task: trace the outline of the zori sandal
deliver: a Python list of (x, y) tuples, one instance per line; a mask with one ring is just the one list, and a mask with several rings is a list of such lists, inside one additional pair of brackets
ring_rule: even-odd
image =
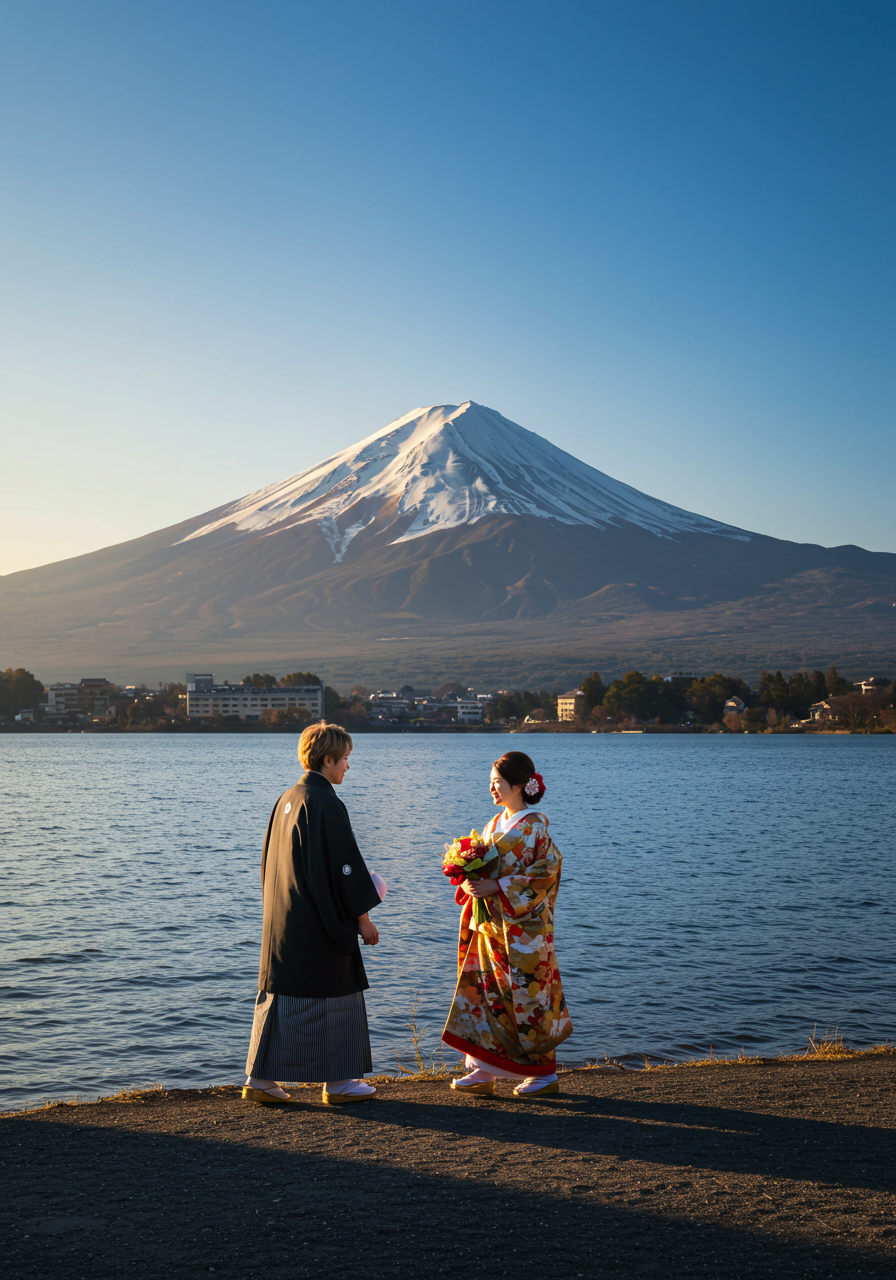
[(247, 1100), (260, 1105), (276, 1105), (283, 1106), (295, 1102), (291, 1097), (282, 1098), (274, 1096), (269, 1092), (253, 1088), (245, 1085), (242, 1090), (242, 1096), (243, 1100)]
[(495, 1089), (495, 1081), (469, 1084), (465, 1084), (460, 1080), (456, 1079), (452, 1079), (450, 1083), (450, 1088), (461, 1093), (488, 1096), (494, 1095)]
[(559, 1093), (559, 1082), (555, 1080), (539, 1085), (537, 1078), (530, 1078), (514, 1088), (513, 1095), (518, 1098), (528, 1100), (546, 1095)]

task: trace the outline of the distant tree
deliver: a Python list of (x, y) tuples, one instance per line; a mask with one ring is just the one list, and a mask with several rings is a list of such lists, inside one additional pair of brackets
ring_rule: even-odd
[(752, 707), (745, 710), (741, 716), (741, 724), (743, 729), (754, 732), (766, 729), (768, 725), (768, 713), (765, 707)]
[(827, 696), (827, 690), (825, 676), (821, 671), (816, 670), (811, 672), (799, 671), (790, 676), (788, 683), (789, 689), (789, 697), (787, 709), (791, 713), (806, 712), (812, 704), (822, 700)]
[(671, 724), (679, 723), (688, 717), (689, 711), (687, 696), (688, 687), (682, 680), (664, 680), (662, 676), (654, 675), (653, 682), (656, 686), (654, 696), (656, 700), (656, 714), (662, 723)]
[(583, 695), (583, 710), (586, 715), (590, 713), (594, 707), (602, 704), (608, 687), (604, 684), (598, 671), (593, 671), (591, 675), (582, 680), (579, 685)]
[(832, 714), (840, 726), (852, 732), (856, 732), (869, 727), (876, 721), (878, 709), (873, 696), (867, 696), (858, 691), (853, 691), (844, 695), (830, 697), (829, 702)]
[(290, 707), (277, 710), (268, 709), (261, 713), (261, 722), (269, 727), (290, 726), (304, 725), (310, 721), (312, 715), (303, 707)]
[(0, 673), (0, 716), (11, 719), (22, 710), (35, 708), (44, 701), (45, 693), (43, 684), (29, 671), (23, 668), (8, 668)]
[(827, 695), (835, 697), (844, 695), (853, 692), (853, 687), (851, 683), (839, 675), (835, 667), (832, 665), (825, 678), (826, 690)]
[(260, 674), (256, 672), (253, 675), (244, 677), (242, 684), (256, 687), (257, 688), (271, 688), (277, 686), (277, 679), (269, 673)]
[(485, 712), (485, 718), (491, 722), (505, 721), (511, 719), (524, 719), (526, 714), (521, 703), (521, 695), (516, 691), (500, 695), (489, 703)]
[(656, 684), (639, 671), (633, 670), (621, 678), (612, 682), (603, 699), (603, 706), (611, 712), (644, 720), (650, 720), (656, 716), (658, 699)]
[(176, 708), (179, 704), (181, 695), (185, 695), (187, 691), (185, 683), (170, 682), (169, 683), (160, 685), (159, 698), (166, 707), (171, 707)]
[(549, 718), (552, 712), (556, 717), (556, 698), (549, 695), (546, 691), (536, 692), (525, 690), (521, 693), (514, 692), (514, 697), (524, 718), (537, 711), (541, 711), (545, 714), (538, 718), (543, 719)]
[(278, 682), (281, 687), (298, 687), (317, 684), (320, 683), (319, 677), (315, 674), (311, 672), (295, 672), (282, 676)]
[(466, 687), (454, 681), (448, 681), (439, 686), (433, 693), (433, 697), (437, 699), (441, 699), (446, 697), (451, 694), (459, 696), (463, 696), (467, 691)]
[(359, 684), (356, 684), (351, 687), (350, 696), (353, 700), (358, 699), (368, 698), (370, 694), (370, 689), (363, 685)]
[(326, 718), (329, 719), (341, 710), (348, 708), (349, 704), (335, 689), (329, 686), (325, 686), (324, 697), (324, 709)]
[(353, 700), (350, 705), (338, 712), (340, 724), (349, 731), (366, 727), (369, 722), (368, 703), (364, 700)]
[(720, 721), (724, 712), (724, 704), (729, 698), (736, 696), (746, 703), (751, 699), (751, 689), (742, 679), (717, 672), (712, 675), (693, 681), (686, 689), (686, 704), (693, 712), (697, 720), (707, 725)]
[[(766, 671), (761, 672), (757, 696), (760, 703), (783, 713), (792, 715), (805, 713), (812, 704), (828, 696), (827, 680), (821, 671), (816, 670), (811, 672), (799, 671), (785, 678), (779, 670), (773, 675)], [(833, 683), (840, 682), (846, 692), (853, 687), (834, 674)]]
[(790, 696), (789, 683), (780, 670), (773, 675), (764, 669), (760, 675), (757, 693), (759, 703), (766, 707), (776, 707), (783, 708), (789, 704)]
[(161, 695), (134, 698), (128, 705), (126, 716), (127, 722), (131, 726), (143, 724), (150, 724), (165, 716), (166, 706)]

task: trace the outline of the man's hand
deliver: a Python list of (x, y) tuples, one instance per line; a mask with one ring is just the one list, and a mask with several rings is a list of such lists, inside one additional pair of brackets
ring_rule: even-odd
[(368, 914), (366, 913), (358, 918), (358, 928), (365, 945), (377, 945), (379, 938), (378, 931), (376, 927), (370, 919)]

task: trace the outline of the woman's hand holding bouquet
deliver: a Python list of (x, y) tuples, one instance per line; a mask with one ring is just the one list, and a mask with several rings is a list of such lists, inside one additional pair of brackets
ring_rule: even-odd
[[(499, 855), (493, 847), (483, 841), (478, 832), (474, 828), (469, 837), (455, 839), (450, 845), (446, 844), (442, 867), (444, 875), (449, 876), (452, 885), (460, 885), (466, 880), (474, 882), (491, 878), (491, 873), (497, 870)], [(473, 916), (477, 924), (481, 924), (492, 917), (486, 898), (473, 898)]]

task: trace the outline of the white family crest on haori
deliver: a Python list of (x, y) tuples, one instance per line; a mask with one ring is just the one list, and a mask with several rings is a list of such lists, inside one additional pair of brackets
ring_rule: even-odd
[(345, 864), (342, 869), (344, 875), (351, 875), (352, 869), (349, 864)]

